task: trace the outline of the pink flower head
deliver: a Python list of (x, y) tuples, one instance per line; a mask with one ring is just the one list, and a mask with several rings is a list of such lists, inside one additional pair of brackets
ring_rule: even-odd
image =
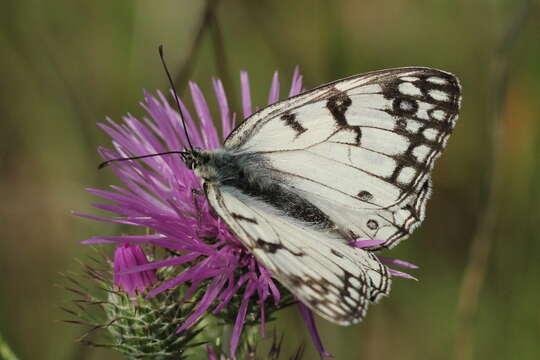
[(132, 272), (128, 274), (123, 274), (124, 271), (139, 266), (148, 264), (147, 258), (142, 249), (136, 245), (131, 245), (128, 243), (123, 243), (116, 248), (114, 255), (114, 284), (131, 296), (135, 295), (138, 291), (142, 293), (154, 285), (157, 281), (155, 270), (149, 270), (136, 272)]
[[(227, 225), (213, 212), (201, 189), (201, 180), (185, 166), (179, 155), (166, 155), (135, 161), (118, 162), (111, 165), (112, 170), (123, 183), (123, 187), (113, 185), (110, 190), (87, 189), (92, 193), (113, 203), (94, 205), (98, 208), (113, 213), (120, 217), (106, 218), (83, 214), (78, 215), (97, 220), (124, 224), (151, 229), (152, 233), (147, 235), (95, 237), (82, 243), (145, 243), (171, 250), (179, 255), (145, 264), (140, 263), (123, 272), (126, 276), (167, 266), (177, 266), (182, 270), (174, 277), (165, 281), (150, 291), (147, 296), (151, 297), (168, 289), (183, 285), (188, 287), (185, 298), (189, 298), (204, 286), (204, 294), (196, 309), (177, 331), (182, 331), (191, 326), (202, 316), (209, 312), (216, 314), (227, 308), (233, 298), (240, 299), (231, 340), (231, 354), (235, 354), (250, 305), (257, 305), (263, 335), (267, 307), (275, 309), (283, 297), (271, 274), (255, 258), (229, 230)], [(156, 97), (145, 92), (145, 100), (141, 105), (149, 116), (139, 120), (131, 115), (125, 116), (121, 125), (107, 118), (108, 124), (98, 124), (112, 139), (115, 150), (99, 149), (104, 159), (145, 155), (169, 151), (179, 151), (186, 148), (187, 141), (180, 116), (159, 91)], [(219, 106), (221, 134), (217, 130), (205, 97), (196, 83), (190, 82), (189, 86), (195, 111), (199, 121), (197, 125), (187, 107), (179, 101), (192, 145), (204, 149), (217, 149), (234, 127), (236, 113), (232, 113), (221, 80), (213, 79), (214, 94)], [(248, 74), (241, 71), (242, 117), (247, 118), (253, 111), (250, 94)], [(317, 333), (311, 312), (307, 307), (301, 306), (301, 312), (321, 356), (330, 356), (324, 349)], [(294, 72), (288, 96), (292, 96), (302, 92), (302, 78), (297, 67)], [(280, 88), (277, 71), (273, 77), (269, 93), (268, 104), (279, 101)], [(365, 247), (374, 244), (354, 244), (354, 246)], [(398, 276), (403, 273), (393, 272)]]

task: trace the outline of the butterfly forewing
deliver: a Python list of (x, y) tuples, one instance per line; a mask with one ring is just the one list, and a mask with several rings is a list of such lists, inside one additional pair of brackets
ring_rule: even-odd
[(260, 110), (239, 126), (226, 140), (225, 147), (240, 152), (258, 153), (268, 160), (268, 169), (293, 191), (312, 202), (328, 215), (350, 238), (386, 240), (372, 250), (392, 246), (409, 235), (423, 221), (426, 201), (430, 194), (430, 174), (434, 161), (442, 151), (457, 119), (461, 95), (459, 81), (449, 73), (427, 68), (400, 68), (367, 73), (328, 84)]

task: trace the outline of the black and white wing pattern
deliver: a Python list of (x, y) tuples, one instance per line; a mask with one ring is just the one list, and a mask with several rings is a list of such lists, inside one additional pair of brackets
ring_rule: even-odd
[[(448, 73), (428, 68), (399, 68), (363, 74), (328, 84), (262, 109), (238, 126), (226, 140), (223, 148), (200, 160), (210, 165), (195, 171), (205, 179), (205, 189), (210, 204), (238, 238), (277, 279), (309, 307), (328, 320), (343, 325), (359, 322), (363, 317), (369, 304), (390, 291), (389, 269), (382, 265), (372, 251), (393, 246), (406, 237), (423, 221), (426, 203), (431, 191), (430, 172), (454, 127), (460, 104), (460, 86), (457, 78)], [(380, 245), (367, 249), (358, 249), (349, 245), (350, 240), (373, 240), (382, 240)]]
[(229, 225), (231, 230), (271, 273), (277, 279), (304, 303), (328, 320), (341, 325), (350, 325), (361, 321), (367, 310), (369, 303), (376, 301), (383, 295), (387, 295), (390, 289), (390, 277), (387, 269), (371, 252), (347, 246), (336, 233), (316, 230), (307, 224), (286, 216), (262, 200), (246, 194), (234, 187), (205, 184), (205, 190), (209, 201), (220, 217)]
[(385, 70), (368, 73), (337, 81), (263, 108), (238, 126), (225, 141), (225, 149), (240, 154), (255, 154), (264, 159), (265, 168), (274, 180), (323, 211), (344, 235), (341, 241), (377, 239), (385, 242), (369, 250), (391, 247), (409, 236), (424, 218), (426, 202), (431, 192), (430, 172), (436, 159), (442, 152), (457, 120), (461, 96), (461, 91), (458, 79), (450, 73), (428, 68), (416, 68), (410, 67)]

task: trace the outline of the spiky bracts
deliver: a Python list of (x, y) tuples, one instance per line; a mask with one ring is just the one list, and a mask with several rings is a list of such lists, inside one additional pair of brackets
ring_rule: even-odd
[[(181, 333), (177, 333), (177, 329), (192, 313), (196, 305), (194, 301), (184, 302), (180, 301), (184, 295), (179, 287), (161, 293), (151, 298), (145, 298), (145, 292), (129, 293), (113, 283), (112, 265), (109, 260), (96, 261), (94, 265), (83, 264), (85, 277), (91, 279), (94, 284), (94, 289), (88, 289), (78, 276), (66, 276), (73, 286), (65, 288), (78, 296), (73, 302), (74, 306), (70, 309), (63, 308), (75, 318), (64, 321), (82, 325), (87, 329), (78, 340), (83, 343), (94, 346), (111, 348), (123, 354), (129, 359), (183, 360), (189, 358), (189, 350), (201, 344), (197, 337), (203, 329), (198, 323)], [(156, 278), (161, 279), (167, 276), (166, 271), (158, 271)], [(101, 290), (99, 295), (92, 295), (97, 289)], [(194, 300), (200, 295), (194, 294)]]

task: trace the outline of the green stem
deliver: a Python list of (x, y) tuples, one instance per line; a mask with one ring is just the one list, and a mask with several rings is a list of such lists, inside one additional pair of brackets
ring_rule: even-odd
[(0, 360), (18, 360), (18, 359), (4, 340), (0, 333)]

